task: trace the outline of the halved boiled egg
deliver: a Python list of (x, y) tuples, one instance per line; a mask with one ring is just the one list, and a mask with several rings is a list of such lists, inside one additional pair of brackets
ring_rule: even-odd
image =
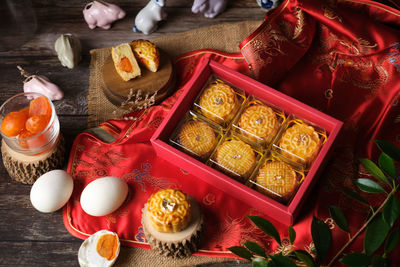
[(117, 258), (119, 254), (120, 248), (120, 242), (117, 234), (113, 232), (105, 230), (100, 230), (91, 236), (83, 242), (80, 248), (78, 253), (78, 257), (79, 263), (81, 267), (105, 267), (112, 266)]

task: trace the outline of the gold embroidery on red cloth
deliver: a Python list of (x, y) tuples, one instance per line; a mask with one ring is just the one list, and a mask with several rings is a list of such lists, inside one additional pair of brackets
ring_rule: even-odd
[(331, 20), (335, 20), (336, 19), (340, 22), (342, 22), (342, 19), (335, 11), (337, 7), (335, 1), (336, 0), (328, 0), (327, 2), (326, 0), (326, 5), (323, 5), (322, 8), (325, 17)]
[(129, 210), (128, 206), (127, 206), (119, 208), (117, 211), (116, 211), (110, 214), (105, 216), (106, 223), (107, 225), (107, 229), (111, 229), (111, 224), (115, 224), (118, 222), (118, 218), (122, 218), (128, 216), (130, 210)]
[[(340, 75), (337, 75), (337, 79), (342, 82), (351, 84), (357, 87), (369, 90), (370, 91), (364, 95), (367, 99), (375, 95), (381, 87), (389, 81), (389, 72), (382, 65), (387, 56), (384, 56), (377, 62), (372, 61), (368, 56), (378, 45), (362, 38), (360, 38), (356, 41), (340, 38), (331, 32), (329, 30), (326, 26), (321, 25), (320, 30), (320, 41), (321, 53), (313, 58), (315, 61), (320, 63), (319, 70), (327, 69), (322, 66), (327, 66), (332, 73), (340, 71)], [(333, 90), (332, 94), (328, 94), (333, 96)]]
[(299, 44), (304, 42), (305, 38), (300, 39), (302, 40), (296, 40), (300, 35), (303, 31), (305, 25), (304, 12), (298, 7), (297, 7), (293, 14), (294, 14), (294, 16), (297, 20), (295, 25), (293, 27), (293, 23), (291, 23), (285, 20), (281, 20), (281, 22), (279, 26), (281, 30), (287, 38), (292, 40)]

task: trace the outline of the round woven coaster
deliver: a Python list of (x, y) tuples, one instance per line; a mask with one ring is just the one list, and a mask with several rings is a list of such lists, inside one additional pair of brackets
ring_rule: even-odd
[(26, 184), (32, 184), (43, 174), (49, 171), (56, 169), (62, 168), (64, 163), (65, 155), (65, 145), (64, 139), (62, 135), (60, 135), (56, 145), (50, 150), (43, 153), (39, 155), (29, 156), (16, 152), (7, 145), (4, 140), (2, 140), (1, 149), (3, 163), (7, 171), (11, 178), (19, 182)]

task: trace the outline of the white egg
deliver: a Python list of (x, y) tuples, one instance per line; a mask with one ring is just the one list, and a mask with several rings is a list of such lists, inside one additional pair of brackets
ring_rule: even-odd
[(32, 204), (34, 208), (41, 212), (48, 213), (53, 212), (63, 207), (68, 201), (72, 193), (73, 189), (73, 180), (70, 174), (63, 170), (53, 170), (44, 174), (37, 179), (33, 185), (30, 192), (30, 199)]
[(120, 248), (120, 242), (117, 234), (106, 230), (101, 230), (92, 235), (82, 243), (78, 252), (78, 259), (80, 267), (105, 267), (112, 266), (119, 254)]
[(104, 178), (99, 178), (93, 181), (86, 186), (82, 192), (80, 199), (81, 205), (83, 210), (88, 214), (94, 216), (103, 216), (112, 213), (120, 207), (124, 201), (128, 193), (128, 185), (124, 181), (119, 178), (115, 177), (102, 177)]

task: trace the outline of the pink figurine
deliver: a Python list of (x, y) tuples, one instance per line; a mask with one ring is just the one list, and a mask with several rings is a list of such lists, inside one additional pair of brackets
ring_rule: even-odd
[(84, 18), (88, 25), (90, 29), (94, 29), (96, 26), (105, 29), (109, 29), (114, 21), (124, 18), (126, 14), (121, 8), (116, 5), (101, 1), (94, 1), (87, 4), (83, 10)]
[(198, 13), (204, 13), (204, 16), (208, 18), (213, 18), (224, 11), (226, 7), (227, 3), (227, 0), (194, 0), (192, 7), (192, 12), (197, 14)]
[(153, 32), (157, 29), (157, 24), (158, 22), (167, 18), (167, 14), (164, 9), (165, 4), (165, 0), (150, 0), (144, 8), (140, 10), (135, 19), (135, 24), (133, 28), (134, 33), (140, 31), (147, 35)]
[(26, 92), (34, 92), (39, 93), (46, 96), (52, 100), (60, 100), (62, 99), (64, 95), (63, 93), (58, 86), (51, 82), (50, 82), (48, 78), (44, 76), (33, 75), (29, 75), (29, 73), (28, 73), (19, 66), (17, 66), (19, 70), (20, 70), (22, 75), (26, 77), (23, 88), (25, 93)]

